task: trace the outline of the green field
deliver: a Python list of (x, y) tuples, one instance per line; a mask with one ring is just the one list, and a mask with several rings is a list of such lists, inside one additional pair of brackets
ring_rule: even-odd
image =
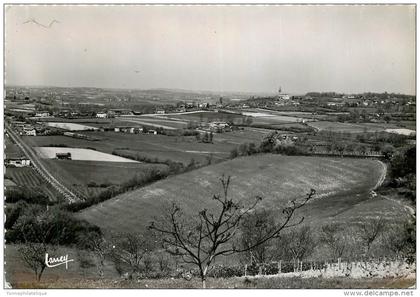
[[(158, 164), (129, 163), (111, 162), (87, 161), (65, 160), (44, 160), (45, 165), (49, 168), (52, 175), (60, 178), (64, 184), (71, 188), (85, 198), (90, 195), (94, 195), (106, 189), (107, 186), (114, 185), (119, 185), (130, 180), (133, 177), (142, 175), (145, 170), (152, 168), (160, 169), (164, 171), (167, 170), (167, 166)], [(89, 186), (89, 184), (94, 184), (98, 186)], [(102, 187), (98, 187), (101, 185), (105, 185)]]
[(27, 188), (31, 190), (43, 192), (44, 194), (48, 196), (51, 201), (56, 201), (59, 199), (59, 195), (55, 189), (49, 184), (45, 182), (41, 176), (31, 167), (13, 168), (10, 167), (6, 169), (4, 177), (11, 180), (18, 186)]
[[(210, 208), (214, 205), (211, 199), (212, 194), (220, 192), (218, 179), (222, 173), (232, 176), (230, 193), (236, 199), (250, 200), (257, 195), (264, 197), (261, 206), (273, 210), (280, 209), (291, 199), (301, 197), (312, 188), (317, 190), (317, 197), (300, 213), (305, 215), (308, 222), (326, 219), (332, 220), (357, 221), (363, 220), (368, 210), (372, 216), (377, 208), (382, 212), (389, 212), (393, 216), (400, 216), (399, 212), (392, 208), (391, 202), (378, 198), (369, 200), (368, 192), (375, 186), (384, 173), (383, 164), (377, 160), (336, 158), (298, 157), (291, 157), (267, 154), (237, 159), (206, 167), (187, 173), (168, 178), (132, 192), (123, 194), (96, 206), (87, 209), (80, 212), (79, 216), (99, 226), (105, 230), (124, 231), (138, 231), (146, 226), (156, 216), (160, 215), (165, 205), (171, 201), (176, 201), (191, 214), (195, 214), (203, 208)], [(366, 208), (368, 203), (371, 208)]]
[[(245, 115), (233, 113), (205, 111), (201, 112), (188, 113), (176, 115), (170, 115), (171, 118), (178, 119), (188, 120), (198, 122), (204, 122), (221, 121), (232, 122), (236, 124), (243, 124), (245, 118), (252, 118), (252, 125), (273, 125), (273, 126), (291, 123), (296, 123), (297, 119), (290, 116), (284, 116), (274, 111), (264, 110), (265, 111), (257, 110), (253, 110), (251, 115)], [(265, 114), (268, 116), (259, 116), (260, 112)]]
[(187, 164), (193, 159), (203, 164), (211, 154), (216, 161), (229, 158), (230, 151), (238, 145), (245, 142), (253, 142), (258, 143), (268, 131), (261, 129), (246, 128), (248, 129), (238, 131), (214, 134), (213, 143), (206, 143), (198, 142), (194, 136), (174, 136), (143, 134), (133, 134), (110, 132), (85, 132), (84, 134), (90, 135), (101, 138), (101, 141), (91, 141), (63, 136), (49, 136), (23, 137), (25, 141), (34, 147), (43, 146), (60, 145), (65, 145), (69, 147), (84, 148), (92, 148), (105, 153), (111, 153), (117, 149), (129, 149), (150, 158), (157, 158), (161, 160), (169, 160), (180, 162)]
[(315, 122), (309, 122), (308, 125), (320, 131), (344, 132), (353, 133), (376, 132), (382, 132), (389, 128), (396, 128), (396, 126), (392, 124), (388, 124), (360, 123), (359, 124), (353, 123), (344, 123), (336, 122), (320, 121)]
[(188, 124), (188, 121), (173, 119), (167, 118), (164, 116), (159, 117), (157, 116), (139, 116), (135, 117), (131, 116), (129, 117), (122, 117), (118, 118), (118, 121), (123, 121), (132, 125), (134, 124), (140, 126), (147, 126), (153, 128), (162, 127), (162, 128), (171, 130), (187, 128)]
[(189, 121), (204, 122), (223, 121), (228, 122), (226, 121), (231, 121), (235, 123), (240, 123), (244, 117), (240, 114), (231, 113), (223, 112), (205, 111), (201, 111), (199, 112), (195, 112), (178, 114), (174, 114), (168, 115), (168, 117), (176, 119), (186, 120)]
[(23, 157), (24, 155), (23, 153), (17, 145), (11, 141), (10, 137), (6, 137), (5, 135), (4, 140), (5, 149), (4, 150), (5, 158), (16, 158)]

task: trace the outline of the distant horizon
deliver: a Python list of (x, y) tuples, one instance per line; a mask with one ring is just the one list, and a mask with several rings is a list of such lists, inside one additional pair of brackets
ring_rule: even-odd
[(47, 85), (67, 87), (91, 87), (115, 89), (158, 89), (165, 85), (169, 89), (204, 90), (217, 93), (229, 93), (233, 92), (275, 94), (280, 85), (288, 94), (301, 94), (309, 90), (334, 90), (339, 93), (387, 92), (405, 94), (415, 94), (415, 5), (402, 4), (398, 5), (256, 5), (174, 5), (94, 5), (88, 6), (66, 5), (7, 5), (5, 11), (5, 82), (9, 85)]
[[(28, 85), (4, 84), (5, 88), (11, 87), (15, 87), (52, 88), (77, 88), (81, 89), (84, 88), (112, 90), (122, 90), (149, 91), (153, 90), (172, 91), (177, 91), (181, 92), (183, 91), (190, 92), (213, 93), (217, 93), (224, 94), (222, 93), (245, 94), (252, 94), (277, 95), (279, 92), (271, 92), (257, 91), (253, 92), (241, 91), (234, 91), (230, 90), (221, 92), (220, 91), (191, 89), (183, 88), (160, 87), (152, 88), (145, 88), (109, 87), (87, 86), (70, 86), (48, 85)], [(411, 96), (416, 96), (416, 93), (412, 94), (396, 92), (388, 91), (387, 90), (381, 91), (373, 91), (351, 92), (344, 92), (332, 90), (310, 90), (304, 92), (298, 93), (286, 92), (288, 91), (282, 92), (283, 94), (294, 95), (304, 95), (310, 93), (332, 93), (350, 95), (354, 95), (367, 93), (371, 93), (384, 94), (384, 93)]]

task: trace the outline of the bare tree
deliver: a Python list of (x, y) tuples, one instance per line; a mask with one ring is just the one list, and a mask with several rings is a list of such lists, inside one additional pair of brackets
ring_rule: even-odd
[(407, 220), (409, 221), (394, 224), (387, 227), (387, 232), (384, 234), (382, 244), (387, 248), (393, 253), (399, 257), (404, 257), (409, 260), (414, 259), (413, 257), (416, 252), (416, 239), (415, 224), (415, 220)]
[(83, 274), (84, 279), (85, 278), (87, 273), (90, 268), (95, 267), (96, 267), (95, 259), (92, 258), (91, 255), (90, 251), (82, 250), (77, 249), (77, 258), (79, 263), (79, 267), (81, 270)]
[(96, 265), (97, 267), (98, 273), (101, 278), (104, 276), (104, 268), (105, 260), (107, 256), (111, 252), (111, 247), (110, 243), (101, 236), (95, 233), (94, 234), (88, 233), (90, 234), (83, 235), (79, 237), (79, 241), (83, 242), (83, 248), (86, 248), (94, 253), (98, 261)]
[(112, 242), (112, 248), (110, 254), (112, 260), (118, 265), (127, 267), (130, 271), (128, 273), (130, 279), (132, 279), (134, 274), (140, 273), (141, 271), (142, 260), (145, 256), (152, 248), (153, 241), (139, 234), (123, 233), (114, 236)]
[(157, 261), (159, 270), (162, 275), (165, 276), (169, 275), (170, 269), (170, 262), (169, 255), (164, 251), (162, 252), (158, 252), (157, 255)]
[(284, 257), (292, 258), (294, 260), (302, 260), (309, 256), (314, 250), (316, 246), (316, 243), (311, 230), (310, 226), (302, 226), (304, 227), (294, 229), (283, 235), (279, 237), (277, 248), (278, 248), (280, 254)]
[(46, 267), (45, 256), (47, 252), (52, 250), (52, 247), (48, 247), (45, 243), (36, 243), (28, 242), (18, 248), (21, 257), (25, 263), (34, 273), (37, 281), (40, 281), (43, 273)]
[(372, 219), (360, 225), (359, 226), (359, 236), (361, 240), (363, 246), (365, 250), (365, 255), (368, 256), (372, 245), (375, 240), (382, 234), (384, 227), (384, 220), (380, 217), (376, 217), (378, 218)]
[(31, 268), (35, 275), (37, 281), (40, 281), (43, 273), (46, 267), (45, 257), (48, 252), (55, 251), (56, 247), (52, 245), (56, 240), (53, 239), (54, 231), (54, 224), (49, 224), (47, 220), (48, 216), (48, 212), (39, 212), (36, 218), (37, 223), (33, 224), (23, 216), (18, 219), (16, 228), (22, 232), (23, 239), (23, 243), (18, 249), (20, 256), (28, 267)]
[[(265, 231), (275, 224), (273, 217), (265, 210), (257, 210), (249, 214), (243, 221), (240, 228), (241, 230), (241, 238), (240, 240), (243, 247), (250, 247), (255, 245), (255, 243), (260, 242), (263, 238), (265, 234)], [(248, 255), (247, 257), (251, 265), (254, 261), (257, 263), (265, 263), (268, 259), (268, 252), (269, 243), (268, 241), (250, 249), (246, 254)]]
[(168, 252), (174, 255), (180, 256), (185, 263), (195, 265), (198, 269), (203, 288), (206, 288), (206, 281), (208, 269), (218, 256), (225, 256), (248, 251), (278, 236), (281, 231), (288, 227), (302, 223), (303, 217), (298, 222), (291, 222), (296, 210), (304, 206), (315, 194), (315, 190), (311, 190), (307, 197), (300, 201), (294, 200), (289, 203), (281, 212), (282, 217), (279, 222), (264, 230), (263, 236), (251, 245), (240, 247), (235, 246), (234, 240), (240, 228), (241, 222), (247, 217), (249, 213), (253, 212), (258, 204), (263, 199), (260, 197), (256, 197), (255, 201), (248, 206), (244, 207), (240, 202), (236, 202), (227, 196), (230, 183), (230, 178), (223, 175), (220, 179), (222, 186), (223, 194), (216, 194), (213, 196), (216, 206), (212, 211), (205, 209), (201, 211), (194, 217), (187, 217), (176, 203), (173, 203), (168, 212), (161, 220), (152, 222), (150, 228), (161, 235), (164, 245)]
[(347, 244), (344, 237), (342, 233), (343, 229), (337, 224), (329, 224), (321, 227), (320, 238), (320, 242), (326, 245), (330, 250), (334, 259), (341, 258), (346, 250)]
[(384, 235), (385, 238), (386, 246), (390, 251), (400, 257), (402, 253), (405, 248), (406, 245), (405, 234), (404, 226), (400, 225), (394, 225), (389, 227), (387, 231)]

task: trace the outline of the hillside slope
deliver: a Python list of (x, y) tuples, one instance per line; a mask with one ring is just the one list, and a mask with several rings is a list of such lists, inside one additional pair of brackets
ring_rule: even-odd
[(232, 176), (230, 194), (237, 199), (249, 200), (258, 195), (264, 197), (261, 207), (273, 209), (279, 209), (289, 200), (303, 196), (312, 188), (317, 189), (317, 198), (302, 212), (313, 219), (341, 215), (353, 207), (369, 199), (368, 193), (376, 184), (383, 173), (384, 168), (381, 161), (366, 159), (329, 158), (284, 156), (267, 154), (255, 156), (239, 158), (168, 178), (132, 192), (123, 194), (112, 199), (84, 210), (77, 215), (99, 226), (105, 230), (122, 231), (142, 231), (154, 217), (159, 216), (170, 201), (177, 201), (189, 214), (194, 214), (205, 207), (212, 208), (212, 195), (221, 191), (218, 178), (223, 174)]

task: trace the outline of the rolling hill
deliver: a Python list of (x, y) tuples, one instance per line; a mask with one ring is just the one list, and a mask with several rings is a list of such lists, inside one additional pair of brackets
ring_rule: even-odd
[(265, 198), (260, 206), (274, 210), (279, 209), (288, 201), (295, 198), (302, 197), (313, 187), (317, 192), (316, 198), (301, 211), (300, 215), (306, 215), (306, 222), (315, 222), (319, 220), (359, 221), (370, 215), (374, 215), (376, 210), (382, 213), (386, 212), (392, 216), (398, 216), (400, 210), (389, 201), (379, 197), (371, 198), (368, 193), (383, 179), (385, 171), (385, 165), (378, 160), (364, 159), (329, 158), (285, 156), (268, 154), (240, 158), (205, 167), (183, 174), (171, 177), (135, 191), (123, 194), (112, 199), (84, 210), (76, 215), (100, 227), (105, 231), (130, 232), (138, 232), (145, 228), (154, 217), (158, 217), (171, 201), (176, 201), (188, 214), (195, 214), (203, 208), (209, 208), (213, 207), (212, 194), (222, 191), (218, 179), (223, 174), (232, 176), (230, 194), (236, 199), (252, 200), (257, 194)]

